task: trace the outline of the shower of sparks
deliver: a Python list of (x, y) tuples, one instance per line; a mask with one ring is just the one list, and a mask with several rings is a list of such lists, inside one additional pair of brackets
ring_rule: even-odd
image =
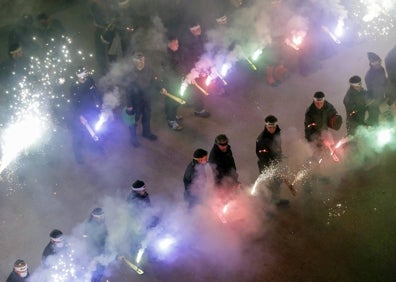
[(306, 168), (302, 168), (304, 169), (299, 170), (296, 175), (294, 179), (291, 184), (293, 186), (298, 182), (303, 181), (309, 174), (311, 170), (312, 169)]
[(48, 275), (49, 281), (57, 282), (80, 281), (88, 281), (78, 277), (83, 274), (82, 267), (80, 267), (78, 263), (75, 259), (75, 254), (74, 250), (69, 247), (60, 252), (60, 253), (52, 256), (48, 258), (49, 267), (48, 271)]
[(359, 25), (358, 29), (359, 29), (358, 33), (359, 37), (374, 38), (378, 36), (386, 36), (391, 34), (394, 29), (395, 23), (394, 25), (395, 19), (394, 15), (395, 9), (395, 5), (393, 1), (387, 0), (359, 0), (359, 3), (354, 4), (349, 10), (351, 16)]
[(250, 193), (251, 195), (255, 195), (257, 191), (257, 186), (262, 182), (268, 180), (272, 178), (276, 175), (277, 171), (277, 168), (273, 166), (270, 166), (263, 171), (256, 180), (252, 188)]
[[(343, 216), (345, 214), (346, 214), (348, 207), (346, 203), (336, 203), (335, 206), (333, 206), (329, 207), (327, 217), (328, 215), (327, 224), (330, 224), (332, 219)], [(330, 198), (326, 201), (330, 202)], [(323, 203), (326, 204), (326, 202)]]
[(1, 147), (2, 155), (0, 165), (0, 173), (15, 159), (20, 155), (20, 153), (27, 149), (32, 145), (38, 142), (45, 132), (47, 127), (46, 120), (41, 120), (39, 114), (30, 113), (28, 109), (28, 113), (23, 116), (16, 122), (9, 125), (4, 131), (1, 137)]
[(85, 61), (93, 56), (79, 51), (72, 52), (72, 40), (67, 37), (63, 36), (56, 40), (54, 38), (47, 44), (41, 48), (41, 54), (37, 56), (31, 56), (28, 61), (28, 65), (23, 68), (20, 72), (13, 72), (8, 80), (14, 83), (6, 90), (8, 114), (7, 121), (3, 122), (3, 129), (0, 133), (1, 148), (0, 173), (23, 152), (28, 150), (33, 144), (37, 144), (47, 132), (51, 124), (51, 118), (54, 118), (54, 109), (59, 109), (66, 111), (69, 101), (62, 90), (62, 87), (69, 78), (73, 78), (74, 69), (76, 64), (88, 63)]

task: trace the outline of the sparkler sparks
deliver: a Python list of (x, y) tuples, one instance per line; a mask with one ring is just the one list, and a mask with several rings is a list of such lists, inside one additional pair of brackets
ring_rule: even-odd
[(65, 249), (60, 253), (55, 255), (48, 258), (50, 265), (49, 271), (49, 275), (50, 281), (59, 282), (78, 281), (77, 277), (78, 271), (78, 266), (75, 261), (74, 254), (74, 250), (70, 249)]
[(385, 36), (391, 34), (394, 28), (394, 23), (395, 19), (394, 15), (395, 5), (393, 1), (387, 0), (359, 0), (358, 3), (347, 3), (354, 5), (349, 8), (350, 12), (351, 18), (359, 24), (359, 28), (358, 35), (360, 37), (374, 38), (380, 36)]
[(17, 122), (11, 124), (6, 128), (1, 137), (1, 143), (2, 155), (0, 165), (0, 174), (13, 160), (17, 158), (22, 151), (28, 148), (32, 145), (38, 142), (43, 135), (47, 128), (46, 121), (41, 119), (38, 115), (33, 113), (22, 116)]
[(43, 46), (43, 55), (27, 57), (26, 65), (21, 69), (12, 72), (9, 81), (13, 82), (5, 92), (9, 99), (8, 104), (9, 114), (8, 119), (0, 136), (2, 153), (0, 167), (0, 173), (24, 151), (29, 149), (33, 144), (37, 144), (48, 131), (51, 124), (50, 119), (52, 114), (50, 108), (58, 108), (67, 107), (65, 104), (69, 102), (64, 96), (63, 91), (58, 91), (60, 86), (66, 82), (70, 66), (72, 66), (73, 58), (77, 60), (85, 60), (85, 56), (82, 51), (78, 51), (75, 55), (71, 50), (72, 39), (62, 36), (58, 41), (54, 39)]
[(274, 177), (277, 172), (277, 170), (275, 167), (271, 166), (263, 171), (256, 180), (250, 192), (251, 195), (255, 195), (257, 191), (257, 186), (262, 182), (272, 178), (273, 177)]

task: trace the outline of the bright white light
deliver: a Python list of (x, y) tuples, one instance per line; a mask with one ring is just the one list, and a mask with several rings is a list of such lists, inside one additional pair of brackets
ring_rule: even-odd
[(253, 53), (252, 58), (255, 62), (262, 53), (262, 49), (258, 49)]
[(379, 131), (378, 130), (377, 137), (377, 142), (378, 146), (382, 147), (390, 142), (391, 142), (392, 138), (392, 129), (383, 129)]
[(205, 81), (205, 85), (208, 86), (209, 86), (212, 80), (212, 79), (210, 75), (208, 76), (207, 77)]
[(0, 166), (0, 173), (15, 159), (19, 156), (21, 152), (29, 147), (38, 141), (43, 135), (46, 129), (46, 124), (38, 116), (30, 115), (29, 116), (25, 116), (16, 122), (11, 124), (6, 128), (1, 137), (1, 142), (2, 154)]
[(142, 248), (139, 249), (136, 257), (136, 263), (137, 263), (139, 264), (141, 260), (145, 250), (146, 249), (142, 247)]
[(187, 86), (188, 86), (186, 82), (182, 82), (180, 89), (180, 95), (183, 96), (184, 96), (185, 90), (186, 92)]
[(176, 243), (176, 239), (168, 235), (168, 236), (165, 237), (159, 240), (158, 239), (157, 246), (158, 250), (163, 253), (166, 252), (168, 252), (172, 246)]
[(96, 122), (95, 127), (95, 131), (99, 131), (104, 123), (105, 123), (106, 119), (105, 115), (103, 114), (101, 114), (98, 121)]
[(341, 37), (343, 35), (344, 31), (344, 21), (340, 19), (339, 19), (336, 27), (334, 31), (334, 33), (337, 37)]

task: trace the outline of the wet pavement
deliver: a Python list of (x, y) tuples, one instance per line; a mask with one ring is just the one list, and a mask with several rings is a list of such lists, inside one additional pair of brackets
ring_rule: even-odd
[[(272, 207), (264, 200), (265, 184), (259, 184), (257, 196), (248, 195), (258, 175), (254, 148), (256, 138), (263, 128), (264, 117), (271, 113), (278, 117), (281, 129), (285, 162), (292, 172), (290, 177), (296, 174), (312, 153), (303, 139), (304, 113), (315, 91), (321, 90), (344, 118), (345, 112), (342, 100), (348, 87), (348, 78), (355, 74), (364, 75), (368, 66), (366, 55), (367, 51), (374, 51), (384, 57), (394, 44), (394, 38), (380, 38), (379, 40), (362, 42), (352, 46), (340, 46), (336, 55), (322, 62), (319, 70), (305, 78), (294, 72), (286, 82), (275, 88), (266, 85), (262, 73), (252, 71), (245, 62), (233, 72), (228, 97), (212, 96), (205, 97), (205, 103), (212, 116), (206, 120), (195, 116), (191, 107), (181, 107), (184, 130), (180, 132), (170, 131), (164, 119), (162, 97), (158, 96), (153, 102), (152, 130), (160, 138), (153, 142), (141, 138), (141, 127), (137, 128), (142, 146), (134, 149), (129, 143), (127, 127), (123, 126), (118, 109), (103, 141), (105, 156), (85, 150), (86, 162), (82, 165), (75, 164), (72, 152), (70, 135), (66, 127), (58, 127), (50, 145), (35, 148), (25, 153), (2, 173), (0, 183), (0, 279), (5, 280), (17, 258), (25, 258), (32, 274), (39, 267), (42, 252), (49, 239), (48, 234), (54, 228), (60, 229), (68, 236), (81, 239), (81, 225), (94, 207), (103, 205), (112, 241), (117, 243), (131, 218), (122, 217), (126, 198), (135, 179), (145, 180), (154, 208), (162, 214), (165, 228), (176, 232), (183, 242), (171, 259), (146, 261), (140, 265), (146, 274), (139, 276), (124, 264), (116, 261), (108, 265), (105, 275), (108, 281), (358, 281), (395, 281), (396, 225), (393, 215), (396, 211), (395, 170), (395, 147), (390, 147), (381, 152), (367, 153), (371, 148), (363, 147), (353, 153), (362, 157), (340, 152), (341, 163), (335, 163), (329, 158), (310, 173), (310, 186), (300, 182), (296, 184), (297, 196), (293, 198), (286, 186), (282, 186), (282, 196), (290, 200), (290, 207)], [(237, 204), (238, 221), (224, 224), (210, 211), (204, 209), (189, 215), (183, 203), (183, 174), (195, 148), (202, 147), (209, 151), (217, 134), (224, 133), (229, 137), (238, 171), (244, 190)], [(92, 49), (93, 39), (80, 30), (72, 15), (85, 13), (80, 9), (85, 4), (77, 3), (55, 13), (72, 32), (78, 42)], [(345, 135), (345, 124), (341, 129), (333, 134), (337, 141)], [(117, 250), (129, 254), (126, 246)]]

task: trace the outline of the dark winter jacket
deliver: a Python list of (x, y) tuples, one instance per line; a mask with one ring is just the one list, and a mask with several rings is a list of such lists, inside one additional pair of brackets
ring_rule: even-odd
[(317, 108), (313, 102), (307, 109), (305, 113), (305, 119), (304, 123), (305, 127), (305, 136), (306, 140), (310, 142), (314, 141), (321, 136), (321, 132), (328, 129), (328, 123), (331, 117), (332, 117), (338, 113), (332, 104), (325, 100), (322, 108), (320, 109)]
[(87, 249), (90, 255), (94, 257), (95, 256), (102, 254), (105, 252), (105, 248), (106, 242), (108, 235), (108, 230), (105, 222), (103, 221), (98, 221), (91, 218), (86, 222), (85, 227), (85, 234), (87, 237)]
[(361, 125), (365, 125), (365, 114), (367, 110), (367, 91), (363, 89), (360, 91), (358, 91), (352, 87), (350, 87), (347, 92), (343, 100), (346, 110), (346, 115), (347, 127), (348, 133), (353, 133), (357, 127), (357, 126)]
[(367, 88), (368, 94), (368, 98), (373, 99), (378, 103), (375, 104), (379, 104), (384, 98), (387, 85), (387, 80), (385, 72), (385, 70), (382, 66), (379, 68), (370, 67), (369, 71), (366, 73), (365, 77), (365, 81)]
[(184, 62), (186, 72), (190, 72), (194, 67), (195, 65), (199, 60), (202, 55), (205, 51), (205, 44), (206, 40), (203, 34), (196, 36), (194, 35), (189, 31), (187, 35), (185, 37), (183, 43), (185, 64)]
[(161, 74), (162, 86), (170, 93), (174, 95), (179, 96), (181, 84), (186, 73), (185, 67), (183, 65), (183, 57), (180, 46), (176, 53), (168, 48), (167, 53), (162, 64), (163, 69)]
[(232, 152), (230, 145), (227, 145), (227, 150), (224, 152), (220, 150), (218, 146), (214, 144), (210, 152), (209, 157), (209, 163), (213, 164), (215, 169), (217, 181), (220, 182), (223, 178), (227, 176), (232, 178), (237, 181), (238, 177), (237, 173), (236, 172), (236, 167)]
[(151, 109), (151, 100), (152, 92), (155, 88), (159, 93), (159, 88), (154, 72), (146, 66), (141, 70), (134, 69), (131, 76), (131, 81), (127, 87), (126, 92), (126, 101), (128, 107), (132, 106), (136, 113), (137, 117), (140, 117), (144, 107)]
[(260, 167), (266, 166), (270, 166), (272, 163), (276, 163), (280, 161), (282, 157), (281, 138), (281, 130), (278, 125), (273, 135), (265, 128), (262, 132), (257, 138), (256, 143), (256, 154), (259, 160)]
[(132, 209), (136, 209), (137, 211), (141, 211), (149, 207), (151, 207), (151, 203), (150, 199), (149, 194), (145, 191), (144, 195), (140, 195), (140, 194), (132, 190), (127, 199), (127, 203), (129, 204)]
[(72, 106), (74, 118), (78, 120), (80, 115), (84, 116), (88, 121), (92, 122), (96, 122), (102, 106), (102, 95), (96, 87), (95, 83), (92, 77), (88, 77), (86, 81), (82, 83), (77, 82), (72, 85), (70, 89)]
[(6, 281), (7, 282), (24, 282), (28, 281), (30, 274), (29, 276), (29, 272), (26, 277), (20, 277), (16, 272), (12, 271), (8, 277)]

